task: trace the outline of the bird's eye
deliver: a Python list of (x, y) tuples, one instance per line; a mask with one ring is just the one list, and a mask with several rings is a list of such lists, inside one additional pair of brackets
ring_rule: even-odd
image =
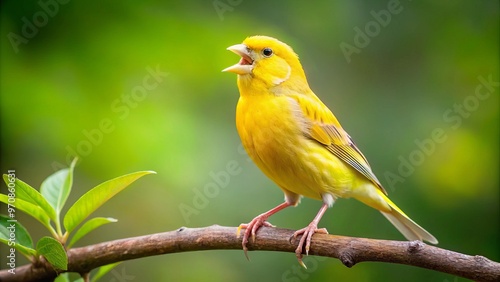
[(262, 52), (262, 54), (266, 57), (270, 57), (273, 53), (272, 49), (270, 48), (264, 48)]

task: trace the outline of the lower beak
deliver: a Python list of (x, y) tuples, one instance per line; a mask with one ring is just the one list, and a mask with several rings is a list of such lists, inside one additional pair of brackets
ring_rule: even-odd
[(248, 74), (252, 72), (253, 66), (253, 60), (251, 57), (250, 51), (246, 45), (242, 44), (238, 44), (229, 47), (226, 49), (233, 52), (241, 57), (240, 61), (236, 64), (227, 68), (224, 69), (223, 72), (232, 72), (237, 74), (240, 75)]

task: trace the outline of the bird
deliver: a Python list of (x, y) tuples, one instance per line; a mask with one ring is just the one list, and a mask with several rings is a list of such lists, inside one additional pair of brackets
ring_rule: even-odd
[(241, 43), (226, 48), (241, 57), (238, 63), (222, 70), (237, 74), (237, 84), (240, 94), (236, 109), (236, 127), (244, 148), (251, 159), (267, 177), (271, 179), (284, 193), (284, 202), (257, 216), (248, 223), (239, 225), (237, 232), (238, 239), (243, 229), (242, 247), (247, 258), (247, 245), (250, 238), (254, 243), (257, 231), (263, 226), (275, 227), (268, 221), (269, 217), (285, 208), (299, 205), (302, 196), (322, 201), (321, 208), (310, 224), (294, 233), (290, 240), (300, 238), (295, 253), (300, 265), (306, 267), (302, 260), (304, 249), (307, 256), (310, 249), (312, 237), (315, 233), (329, 233), (325, 228), (318, 228), (321, 217), (335, 202), (338, 198), (354, 198), (379, 211), (410, 241), (417, 240), (437, 244), (438, 240), (427, 231), (416, 223), (389, 199), (386, 191), (373, 172), (367, 160), (348, 133), (343, 128), (335, 116), (310, 88), (298, 56), (289, 45), (269, 36), (258, 35), (248, 37)]

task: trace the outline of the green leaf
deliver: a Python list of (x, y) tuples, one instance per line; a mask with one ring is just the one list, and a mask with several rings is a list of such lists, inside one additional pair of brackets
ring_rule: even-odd
[(68, 211), (64, 219), (64, 226), (68, 233), (72, 232), (77, 225), (78, 225), (93, 212), (107, 201), (139, 178), (145, 175), (155, 173), (154, 171), (141, 171), (118, 177), (100, 184), (89, 191), (79, 198), (75, 203)]
[(63, 273), (57, 276), (55, 280), (53, 281), (56, 282), (70, 282), (69, 275), (69, 274), (70, 273), (67, 272)]
[[(51, 205), (47, 201), (38, 191), (29, 185), (17, 178), (16, 177), (15, 184), (15, 195), (17, 199), (24, 200), (32, 204), (41, 208), (47, 215), (51, 219), (56, 223), (56, 215), (55, 211)], [(2, 175), (6, 184), (10, 183), (7, 174)]]
[(31, 237), (27, 231), (20, 223), (16, 221), (12, 221), (10, 217), (4, 215), (0, 215), (0, 242), (2, 242), (9, 246), (14, 248), (22, 253), (27, 256), (33, 256), (37, 253), (33, 248), (33, 243)]
[(111, 264), (105, 265), (101, 267), (99, 267), (97, 273), (91, 278), (91, 282), (95, 282), (101, 278), (110, 271), (122, 262), (117, 262)]
[(31, 216), (43, 224), (49, 231), (54, 232), (53, 228), (50, 224), (50, 219), (45, 212), (39, 207), (24, 200), (13, 198), (16, 200), (9, 202), (9, 196), (2, 194), (0, 194), (0, 201), (8, 205), (10, 204), (14, 206), (15, 211), (22, 211), (27, 214)]
[(40, 192), (43, 197), (48, 201), (55, 211), (58, 219), (59, 219), (59, 215), (70, 193), (72, 185), (73, 179), (73, 173), (74, 167), (76, 163), (76, 158), (75, 158), (68, 169), (61, 169), (45, 179), (42, 183), (40, 188)]
[(37, 243), (36, 249), (39, 254), (44, 256), (45, 258), (54, 268), (62, 270), (67, 270), (68, 258), (65, 250), (61, 243), (54, 238), (45, 236), (40, 239)]
[(68, 243), (68, 248), (69, 248), (75, 243), (81, 239), (84, 236), (93, 230), (103, 225), (108, 223), (117, 222), (117, 220), (113, 218), (96, 217), (89, 220), (82, 225), (76, 232), (73, 236), (69, 244)]

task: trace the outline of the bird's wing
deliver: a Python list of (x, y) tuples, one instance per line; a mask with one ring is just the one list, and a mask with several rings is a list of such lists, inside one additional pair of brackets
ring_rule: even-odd
[(373, 173), (369, 164), (365, 157), (357, 147), (350, 136), (345, 132), (336, 118), (330, 110), (315, 96), (298, 95), (289, 95), (296, 100), (301, 109), (303, 114), (310, 123), (309, 132), (305, 132), (307, 136), (323, 145), (326, 149), (337, 157), (351, 166), (372, 182), (383, 192), (387, 194), (377, 178)]

